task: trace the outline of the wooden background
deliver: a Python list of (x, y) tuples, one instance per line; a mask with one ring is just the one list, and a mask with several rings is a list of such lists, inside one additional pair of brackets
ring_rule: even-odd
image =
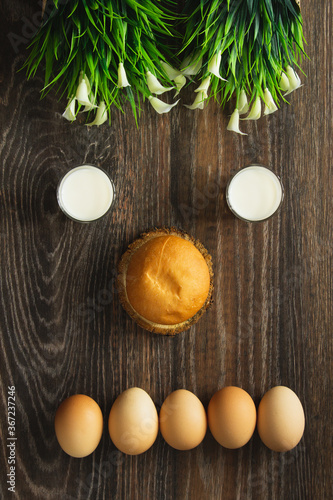
[[(39, 499), (138, 499), (142, 500), (185, 499), (194, 500), (293, 499), (319, 500), (332, 498), (332, 209), (332, 4), (323, 0), (302, 3), (310, 59), (302, 65), (308, 76), (303, 87), (290, 96), (290, 103), (271, 116), (243, 126), (250, 135), (242, 137), (225, 130), (233, 102), (223, 111), (212, 101), (204, 111), (191, 111), (179, 105), (166, 116), (158, 116), (147, 104), (137, 130), (131, 113), (114, 113), (112, 125), (89, 129), (60, 119), (65, 102), (58, 102), (54, 92), (41, 102), (42, 73), (28, 83), (22, 73), (17, 73), (24, 60), (26, 43), (19, 43), (16, 52), (7, 34), (29, 37), (28, 23), (41, 11), (35, 0), (1, 0), (0, 127), (0, 230), (1, 320), (0, 356), (1, 378), (1, 459), (0, 498)], [(107, 433), (107, 420), (111, 405), (120, 392), (131, 386), (140, 386), (150, 394), (158, 409), (169, 392), (182, 387), (194, 392), (206, 406), (214, 392), (225, 385), (240, 385), (254, 397), (256, 404), (268, 389), (281, 383), (296, 391), (304, 406), (306, 421), (305, 436), (295, 449), (283, 455), (269, 451), (256, 434), (244, 448), (235, 451), (225, 450), (214, 441), (209, 431), (203, 443), (191, 452), (179, 452), (169, 447), (160, 436), (149, 451), (134, 458), (117, 452)], [(114, 286), (115, 270), (120, 256), (130, 242), (149, 227), (175, 224), (201, 240), (213, 256), (215, 275), (215, 304), (194, 328), (172, 339), (153, 335), (136, 326), (121, 308)], [(59, 178), (71, 168), (87, 161), (101, 166), (112, 175), (118, 196), (111, 214), (96, 223), (83, 225), (68, 220), (58, 208), (55, 193)], [(283, 178), (285, 198), (281, 212), (268, 222), (253, 225), (236, 220), (226, 206), (225, 187), (231, 173), (253, 161), (269, 166)], [(74, 393), (87, 393), (99, 403), (105, 418), (105, 431), (96, 452), (83, 460), (70, 458), (58, 447), (52, 422), (60, 401)], [(7, 491), (7, 387), (16, 387), (16, 496)], [(189, 103), (194, 96), (189, 88), (183, 98)]]

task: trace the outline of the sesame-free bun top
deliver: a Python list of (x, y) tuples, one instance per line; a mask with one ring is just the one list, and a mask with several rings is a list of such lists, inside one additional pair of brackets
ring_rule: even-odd
[(147, 330), (155, 333), (167, 335), (175, 335), (186, 330), (196, 323), (212, 303), (213, 283), (213, 270), (211, 257), (200, 241), (195, 239), (187, 233), (174, 227), (163, 227), (154, 229), (142, 234), (134, 241), (130, 245), (121, 258), (118, 267), (117, 285), (120, 301), (124, 308), (136, 323)]
[(185, 321), (192, 317), (199, 311), (206, 301), (210, 286), (210, 276), (207, 264), (203, 256), (192, 242), (175, 235), (156, 236), (149, 240), (138, 249), (132, 256), (127, 269), (126, 286), (128, 298), (133, 308), (144, 318), (154, 323), (169, 325), (174, 325)]

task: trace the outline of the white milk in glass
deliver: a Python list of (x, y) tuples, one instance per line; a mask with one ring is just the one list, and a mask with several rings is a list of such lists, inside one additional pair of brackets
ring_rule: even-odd
[(82, 222), (89, 222), (100, 218), (108, 211), (112, 203), (114, 196), (113, 184), (107, 174), (99, 168), (91, 165), (83, 165), (73, 169), (67, 173), (61, 181), (59, 185), (57, 194), (60, 207), (69, 217)]
[(270, 170), (265, 167), (257, 165), (252, 165), (241, 170), (231, 179), (227, 191), (227, 199), (229, 206), (234, 213), (241, 218), (250, 221), (259, 221), (267, 219), (274, 214), (281, 204), (283, 196), (283, 190), (281, 182), (277, 176)]

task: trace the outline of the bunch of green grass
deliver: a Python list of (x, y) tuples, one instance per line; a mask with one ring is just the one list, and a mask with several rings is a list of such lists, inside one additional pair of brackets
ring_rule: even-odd
[[(147, 70), (160, 79), (163, 86), (172, 84), (162, 65), (169, 51), (165, 44), (163, 52), (159, 49), (161, 39), (172, 34), (171, 27), (174, 23), (174, 17), (170, 10), (158, 0), (70, 0), (64, 3), (57, 0), (53, 0), (53, 9), (36, 34), (30, 46), (30, 53), (25, 64), (28, 78), (34, 77), (39, 66), (44, 65), (45, 79), (42, 97), (55, 85), (61, 97), (65, 94), (69, 99), (75, 95), (81, 75), (85, 75), (90, 83), (89, 90), (92, 103), (105, 102), (107, 111), (113, 104), (122, 110), (125, 99), (130, 101), (136, 120), (141, 101), (151, 94), (146, 83)], [(128, 82), (124, 88), (119, 88), (118, 70), (119, 63), (123, 63)]]
[(196, 76), (204, 80), (209, 74), (209, 62), (220, 53), (220, 74), (226, 81), (212, 75), (209, 97), (219, 95), (222, 105), (236, 94), (236, 108), (239, 104), (239, 100), (242, 92), (252, 101), (259, 97), (265, 100), (265, 89), (269, 90), (273, 99), (277, 104), (283, 96), (284, 87), (281, 83), (281, 78), (289, 66), (294, 70), (300, 67), (300, 62), (305, 55), (302, 18), (298, 4), (293, 0), (186, 0), (183, 13), (186, 24), (183, 47), (181, 53), (184, 58), (194, 58), (199, 62), (200, 69)]

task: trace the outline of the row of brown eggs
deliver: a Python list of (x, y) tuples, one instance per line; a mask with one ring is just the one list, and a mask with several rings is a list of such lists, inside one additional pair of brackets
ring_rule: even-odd
[[(163, 437), (170, 446), (178, 450), (190, 450), (199, 445), (205, 437), (208, 426), (216, 441), (225, 448), (234, 449), (244, 446), (251, 438), (256, 426), (261, 439), (267, 447), (275, 451), (284, 452), (296, 447), (303, 434), (305, 423), (303, 407), (297, 395), (290, 389), (284, 386), (273, 387), (262, 398), (257, 411), (253, 399), (245, 390), (234, 386), (229, 386), (221, 389), (212, 396), (206, 413), (203, 405), (196, 395), (185, 389), (175, 390), (165, 400), (158, 415), (155, 405), (150, 396), (142, 388), (134, 387), (126, 390), (118, 396), (111, 408), (108, 424), (109, 433), (112, 441), (121, 452), (131, 455), (137, 455), (146, 451), (153, 445), (160, 430)], [(60, 404), (55, 416), (55, 430), (58, 441), (62, 449), (71, 456), (80, 458), (91, 454), (99, 444), (103, 430), (103, 416), (99, 405), (89, 396), (78, 394), (69, 397)]]

